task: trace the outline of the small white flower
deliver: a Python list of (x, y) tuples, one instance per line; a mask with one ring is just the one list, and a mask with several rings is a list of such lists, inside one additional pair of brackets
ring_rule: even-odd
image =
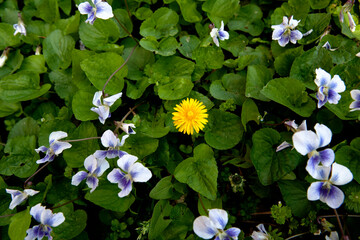
[(279, 45), (282, 47), (286, 46), (289, 42), (289, 41), (294, 44), (296, 44), (297, 40), (298, 40), (302, 39), (303, 35), (299, 30), (295, 30), (295, 29), (300, 21), (294, 20), (292, 15), (289, 20), (286, 16), (283, 17), (283, 21), (281, 24), (277, 25), (272, 25), (271, 28), (274, 29), (272, 36), (273, 41), (274, 40), (278, 40)]
[(151, 171), (142, 164), (138, 162), (135, 162), (139, 159), (137, 157), (129, 154), (120, 157), (117, 163), (120, 168), (115, 168), (108, 174), (107, 179), (112, 183), (117, 183), (121, 190), (118, 195), (121, 198), (129, 195), (132, 189), (132, 182), (147, 182), (152, 176)]
[(41, 223), (40, 225), (37, 225), (31, 228), (26, 231), (27, 235), (24, 240), (29, 240), (42, 239), (42, 238), (47, 236), (48, 240), (52, 240), (54, 238), (50, 235), (53, 229), (50, 227), (56, 227), (58, 226), (65, 221), (65, 219), (64, 214), (60, 212), (58, 213), (53, 214), (51, 210), (44, 207), (39, 203), (30, 209), (30, 215), (32, 215), (34, 219)]
[(2, 53), (2, 55), (0, 57), (0, 68), (4, 66), (8, 58), (8, 54), (10, 50), (10, 48), (6, 48)]
[(330, 234), (330, 236), (325, 236), (325, 240), (339, 240), (339, 237), (337, 232), (336, 231), (332, 231)]
[(315, 69), (316, 75), (315, 83), (318, 87), (318, 91), (316, 95), (316, 96), (318, 100), (318, 108), (321, 108), (327, 101), (331, 104), (337, 104), (341, 97), (340, 93), (345, 91), (346, 87), (344, 83), (339, 76), (340, 75), (335, 75), (331, 79), (331, 75), (322, 69), (320, 68)]
[(356, 89), (350, 91), (351, 96), (354, 101), (351, 103), (349, 107), (351, 112), (354, 111), (360, 110), (360, 90)]
[(122, 96), (122, 93), (119, 93), (109, 97), (103, 99), (103, 101), (101, 101), (102, 95), (102, 91), (99, 91), (94, 94), (93, 103), (96, 107), (92, 107), (91, 110), (92, 111), (93, 111), (99, 115), (99, 121), (103, 124), (104, 124), (106, 119), (111, 117), (110, 108), (115, 102), (117, 100)]
[(14, 24), (13, 27), (15, 29), (14, 36), (19, 33), (22, 35), (26, 36), (26, 30), (25, 25), (23, 21), (20, 12), (18, 15), (18, 24)]
[(228, 32), (224, 30), (224, 25), (223, 21), (221, 21), (221, 25), (220, 29), (216, 28), (215, 27), (211, 30), (210, 35), (213, 39), (214, 43), (219, 47), (219, 40), (217, 39), (223, 40), (221, 41), (229, 39), (229, 34)]
[(103, 134), (101, 138), (101, 142), (104, 147), (109, 148), (106, 150), (97, 150), (94, 154), (95, 157), (99, 159), (108, 158), (114, 158), (119, 157), (120, 159), (123, 155), (128, 154), (124, 151), (121, 151), (120, 148), (121, 147), (125, 144), (125, 140), (130, 136), (128, 135), (124, 135), (121, 140), (110, 130), (106, 130)]
[(72, 145), (70, 144), (71, 143), (58, 141), (60, 139), (64, 138), (68, 136), (66, 132), (60, 131), (55, 131), (50, 134), (49, 139), (49, 143), (50, 147), (48, 148), (47, 149), (44, 145), (34, 150), (38, 153), (41, 152), (46, 153), (45, 157), (41, 159), (36, 161), (37, 164), (45, 163), (46, 162), (50, 162), (54, 160), (55, 156), (59, 155), (63, 150), (71, 148)]
[(40, 192), (30, 189), (25, 189), (24, 192), (18, 190), (6, 189), (6, 192), (10, 194), (11, 194), (12, 201), (11, 202), (9, 206), (9, 209), (14, 209), (16, 206), (20, 204), (24, 201), (30, 196), (34, 196), (36, 194)]
[(354, 32), (356, 28), (356, 24), (349, 10), (347, 13), (347, 14), (349, 22), (349, 27), (352, 33), (353, 32)]
[(86, 169), (90, 173), (88, 173), (84, 171), (80, 171), (73, 176), (71, 184), (77, 186), (85, 179), (87, 184), (90, 189), (91, 187), (90, 193), (91, 193), (95, 190), (98, 185), (99, 180), (98, 179), (110, 166), (108, 162), (104, 159), (97, 159), (94, 155), (90, 155), (85, 159), (84, 164), (84, 165)]
[(345, 197), (343, 192), (339, 188), (333, 185), (344, 185), (352, 181), (353, 175), (350, 170), (346, 167), (337, 163), (333, 163), (330, 167), (324, 166), (320, 166), (316, 167), (316, 172), (313, 174), (310, 173), (311, 176), (316, 179), (322, 181), (314, 182), (310, 185), (307, 191), (307, 196), (308, 200), (313, 201), (319, 200), (325, 203), (330, 207), (334, 209), (340, 207), (343, 202)]
[(216, 236), (215, 240), (231, 240), (229, 239), (237, 240), (239, 235), (241, 231), (239, 228), (234, 227), (224, 230), (228, 221), (228, 215), (226, 211), (222, 209), (209, 209), (209, 217), (205, 216), (200, 216), (195, 219), (193, 225), (193, 229), (196, 235), (204, 239), (209, 239)]
[(268, 235), (268, 234), (263, 224), (259, 224), (258, 226), (257, 224), (257, 229), (258, 227), (259, 231), (253, 231), (252, 235), (251, 236), (253, 240), (267, 240), (272, 238)]
[(78, 8), (81, 14), (87, 14), (88, 16), (87, 20), (84, 22), (88, 23), (93, 24), (96, 18), (105, 19), (105, 20), (113, 17), (112, 7), (106, 2), (101, 0), (92, 0), (94, 7), (88, 2), (84, 2), (78, 5)]
[(136, 128), (134, 124), (130, 123), (131, 124), (125, 123), (121, 123), (120, 128), (127, 134), (136, 134), (136, 131), (135, 133), (134, 128)]

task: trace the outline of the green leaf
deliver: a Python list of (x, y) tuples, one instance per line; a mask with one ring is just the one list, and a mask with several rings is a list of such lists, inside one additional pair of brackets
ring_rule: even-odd
[(226, 50), (231, 52), (235, 57), (239, 56), (241, 52), (245, 50), (245, 48), (249, 41), (245, 35), (239, 35), (235, 32), (232, 31), (228, 34), (230, 34), (230, 36), (228, 40), (224, 41), (221, 42), (221, 47)]
[(202, 10), (206, 12), (211, 22), (215, 24), (215, 26), (220, 27), (221, 20), (222, 22), (223, 20), (225, 24), (229, 21), (238, 10), (240, 6), (239, 2), (241, 1), (237, 0), (207, 0), (202, 6)]
[(262, 94), (261, 91), (266, 84), (272, 79), (273, 73), (271, 70), (262, 65), (252, 65), (248, 67), (246, 83), (245, 96), (251, 98), (249, 97), (264, 101), (268, 101), (269, 99)]
[(301, 47), (289, 49), (284, 52), (275, 58), (274, 66), (277, 73), (281, 76), (289, 76), (291, 67), (296, 57), (304, 53), (302, 45)]
[[(74, 168), (78, 168), (82, 167), (84, 163), (84, 159), (88, 156), (94, 153), (94, 152), (99, 149), (98, 139), (88, 140), (79, 142), (75, 142), (71, 143), (72, 147), (66, 151), (63, 152), (64, 159), (69, 167)], [(97, 132), (95, 126), (90, 122), (82, 122), (76, 129), (76, 130), (70, 133), (68, 139), (82, 139), (92, 137), (97, 137)]]
[(15, 137), (28, 136), (38, 136), (39, 132), (39, 127), (37, 123), (34, 119), (30, 117), (26, 117), (17, 122), (13, 127), (9, 133), (8, 137), (8, 141), (9, 140)]
[(176, 191), (172, 182), (173, 177), (172, 176), (168, 176), (161, 179), (150, 192), (149, 195), (151, 198), (159, 200), (164, 199), (175, 199), (181, 196), (181, 194)]
[(74, 111), (75, 118), (82, 121), (86, 121), (98, 119), (99, 115), (89, 109), (93, 108), (91, 107), (95, 107), (92, 103), (95, 91), (92, 93), (87, 92), (79, 90), (73, 97), (72, 106), (73, 113)]
[(36, 137), (32, 135), (33, 136), (24, 136), (14, 137), (7, 141), (4, 152), (10, 155), (3, 156), (0, 162), (0, 174), (5, 174), (3, 175), (9, 176), (14, 175), (20, 178), (24, 178), (28, 177), (34, 173), (38, 167), (36, 160), (40, 159), (38, 154), (35, 152), (36, 144)]
[(138, 133), (134, 135), (130, 135), (130, 137), (126, 140), (125, 144), (122, 149), (130, 154), (137, 156), (140, 160), (147, 156), (155, 152), (158, 146), (159, 142), (159, 140), (152, 138), (151, 138), (140, 133)]
[(158, 239), (159, 236), (173, 220), (169, 219), (170, 214), (172, 207), (167, 200), (160, 200), (155, 206), (153, 212), (150, 222), (149, 231), (149, 236), (148, 236), (150, 240), (154, 239)]
[(286, 149), (276, 153), (276, 148), (281, 142), (281, 136), (276, 130), (267, 128), (263, 128), (255, 132), (252, 137), (253, 145), (251, 151), (250, 157), (253, 163), (258, 175), (260, 182), (264, 185), (269, 185), (279, 180), (284, 176), (296, 168), (297, 166), (303, 158), (299, 153), (290, 149)]
[(73, 82), (72, 76), (71, 73), (71, 69), (67, 69), (66, 71), (62, 70), (58, 70), (52, 71), (49, 75), (50, 80), (55, 86), (54, 88), (59, 97), (66, 100), (67, 101), (71, 101), (74, 95), (77, 93), (78, 89)]
[(141, 97), (145, 91), (147, 87), (151, 85), (151, 84), (148, 80), (148, 78), (144, 77), (143, 79), (139, 80), (138, 80), (134, 85), (132, 81), (127, 81), (127, 85), (126, 94), (129, 98), (133, 99), (137, 99)]
[(40, 80), (39, 75), (31, 72), (22, 71), (5, 77), (0, 80), (0, 99), (12, 102), (25, 101), (33, 99), (43, 95), (50, 89), (51, 85), (49, 84), (44, 84), (41, 86), (39, 86)]
[(188, 36), (184, 36), (180, 37), (180, 47), (178, 48), (181, 54), (188, 58), (192, 58), (193, 51), (199, 46), (200, 42), (201, 42), (197, 36), (191, 35), (186, 35)]
[(333, 66), (331, 57), (328, 50), (322, 47), (318, 48), (314, 47), (313, 49), (306, 51), (300, 56), (295, 59), (291, 68), (290, 75), (291, 78), (297, 79), (303, 82), (307, 88), (314, 90), (316, 86), (314, 82), (315, 76), (315, 69), (320, 68), (324, 69), (325, 71), (329, 71)]
[(200, 47), (196, 48), (193, 52), (192, 57), (196, 62), (199, 67), (211, 69), (218, 69), (222, 67), (224, 62), (224, 55), (221, 49), (215, 46), (213, 47)]
[(316, 105), (314, 101), (309, 97), (306, 91), (305, 85), (301, 81), (291, 78), (278, 78), (270, 81), (261, 91), (262, 94), (274, 101), (287, 107), (301, 116), (305, 117), (309, 117), (315, 109)]
[(81, 40), (85, 46), (93, 50), (107, 50), (122, 51), (122, 47), (115, 44), (120, 37), (120, 32), (119, 28), (115, 22), (111, 20), (96, 19), (93, 25), (83, 22), (80, 23), (79, 30), (79, 35)]
[(175, 1), (179, 4), (182, 15), (185, 20), (186, 21), (192, 23), (199, 22), (202, 20), (202, 16), (201, 15), (197, 10), (197, 5), (195, 1), (193, 0), (177, 0)]
[(312, 30), (311, 34), (299, 40), (300, 45), (301, 44), (308, 44), (315, 41), (316, 40), (320, 37), (321, 37), (324, 32), (326, 28), (330, 23), (331, 18), (331, 14), (329, 13), (315, 13), (313, 14), (308, 14), (305, 21), (305, 25), (301, 28), (298, 28), (304, 33), (310, 30)]
[(209, 146), (205, 144), (199, 144), (194, 150), (194, 156), (186, 159), (179, 164), (176, 168), (174, 174), (175, 178), (180, 182), (188, 184), (193, 190), (210, 199), (213, 200), (216, 198), (217, 188), (217, 182), (218, 170), (217, 168), (213, 150)]
[(8, 231), (9, 236), (11, 240), (23, 240), (26, 236), (27, 235), (26, 231), (29, 229), (31, 221), (32, 216), (31, 218), (29, 207), (27, 209), (21, 212), (16, 213), (15, 215), (11, 217), (11, 219)]
[(12, 25), (5, 23), (0, 23), (0, 50), (4, 50), (6, 47), (15, 46), (19, 44), (20, 44), (20, 38), (19, 36), (15, 36), (13, 35), (14, 31), (14, 29)]
[(244, 129), (242, 125), (240, 117), (234, 114), (216, 109), (212, 109), (209, 113), (209, 117), (207, 126), (204, 130), (205, 134), (205, 139), (206, 143), (215, 148), (220, 150), (224, 150), (232, 148), (238, 144), (242, 138), (243, 133)]
[(145, 49), (149, 51), (155, 52), (157, 54), (164, 56), (170, 56), (175, 54), (176, 50), (179, 46), (179, 45), (177, 41), (174, 37), (168, 37), (164, 38), (158, 42), (155, 37), (151, 36), (147, 36), (149, 37), (143, 38), (140, 41), (140, 45)]
[(310, 0), (310, 5), (312, 9), (321, 9), (326, 8), (329, 4), (331, 0)]
[(37, 10), (36, 15), (36, 17), (40, 18), (50, 23), (54, 22), (61, 17), (58, 9), (58, 1), (56, 0), (34, 0), (34, 3)]
[(308, 184), (298, 180), (287, 180), (283, 181), (279, 181), (278, 184), (281, 191), (281, 193), (287, 205), (291, 208), (291, 212), (296, 216), (302, 218), (306, 216), (310, 210), (311, 208), (311, 204), (307, 198), (307, 192)]
[(253, 4), (249, 4), (245, 6), (240, 8), (236, 16), (236, 17), (231, 20), (230, 20), (228, 25), (230, 30), (234, 30), (232, 31), (238, 30), (249, 33), (250, 35), (255, 36), (259, 36), (262, 32), (264, 28), (264, 24), (262, 20), (263, 15), (261, 10), (257, 5)]
[(215, 98), (220, 100), (224, 100), (233, 99), (237, 105), (242, 105), (245, 99), (245, 82), (246, 80), (244, 76), (240, 74), (229, 73), (224, 75), (221, 80), (217, 80), (211, 83), (210, 88), (210, 94)]
[(309, 0), (297, 1), (299, 0), (290, 0), (287, 2), (283, 3), (281, 7), (283, 10), (285, 14), (282, 16), (293, 16), (295, 20), (305, 19), (310, 9), (310, 4)]
[(168, 133), (170, 129), (168, 126), (164, 126), (165, 122), (165, 118), (166, 114), (162, 113), (164, 114), (158, 114), (158, 115), (154, 117), (149, 119), (148, 121), (145, 119), (142, 120), (140, 125), (137, 129), (143, 134), (152, 138), (160, 138), (164, 136)]
[[(54, 238), (59, 239), (73, 239), (81, 233), (85, 228), (87, 224), (87, 215), (85, 211), (81, 209), (79, 210), (74, 211), (74, 208), (72, 203), (66, 205), (59, 208), (54, 209), (54, 213), (58, 213), (61, 212), (64, 214), (65, 220), (63, 223), (53, 229), (54, 234)], [(62, 204), (66, 203), (66, 201), (63, 201), (58, 204)]]
[(93, 193), (88, 192), (85, 196), (85, 199), (101, 207), (112, 211), (119, 212), (123, 212), (127, 211), (135, 200), (135, 198), (132, 194), (126, 197), (120, 198), (118, 197), (118, 193), (121, 191), (116, 184), (112, 184), (107, 182), (107, 181), (102, 182), (100, 181), (99, 185)]
[(56, 30), (51, 32), (49, 36), (44, 40), (43, 45), (43, 51), (46, 62), (50, 68), (50, 69), (55, 70), (60, 69), (58, 68), (65, 69), (70, 66), (71, 62), (72, 51), (75, 47), (75, 43), (74, 39), (70, 36), (64, 36), (61, 30)]
[[(106, 82), (111, 75), (124, 63), (124, 59), (116, 53), (112, 52), (106, 52), (104, 53), (96, 54), (82, 61), (80, 65), (82, 70), (83, 70), (88, 78), (95, 87), (100, 91), (102, 90)], [(124, 78), (127, 74), (127, 66), (125, 65), (122, 69), (117, 72), (109, 82), (105, 88), (105, 92), (111, 95), (113, 95), (121, 92), (124, 86)]]
[(189, 95), (194, 85), (189, 79), (177, 79), (172, 82), (167, 84), (161, 85), (158, 88), (158, 94), (161, 99), (166, 100), (174, 100), (181, 99)]
[(45, 66), (45, 60), (44, 55), (31, 55), (24, 59), (24, 60), (21, 66), (20, 71), (29, 71), (34, 72), (39, 74), (47, 72), (47, 68)]
[(140, 34), (145, 37), (151, 36), (156, 38), (157, 39), (163, 38), (164, 37), (175, 36), (178, 32), (178, 30), (176, 26), (179, 20), (179, 18), (175, 11), (165, 7), (164, 7), (157, 9), (150, 17), (143, 22), (142, 23), (140, 27)]
[(4, 101), (0, 99), (0, 118), (5, 117), (17, 112), (21, 112), (21, 104), (18, 102), (14, 103), (6, 101)]
[(137, 9), (135, 13), (136, 18), (138, 18), (140, 20), (144, 20), (148, 18), (150, 18), (153, 13), (152, 10), (147, 7), (141, 7)]
[(116, 9), (112, 12), (115, 16), (121, 23), (126, 29), (129, 32), (126, 32), (117, 21), (116, 23), (120, 32), (119, 38), (124, 38), (130, 35), (127, 33), (130, 32), (130, 34), (133, 30), (133, 25), (128, 13), (125, 9)]
[(80, 21), (80, 12), (76, 12), (75, 15), (72, 16), (66, 19), (61, 19), (56, 22), (56, 25), (58, 29), (62, 30), (62, 32), (66, 35), (76, 33), (78, 33)]
[(355, 42), (347, 38), (345, 38), (340, 35), (335, 36), (331, 35), (327, 35), (322, 38), (322, 39), (319, 44), (319, 46), (325, 45), (324, 44), (328, 41), (330, 44), (332, 49), (337, 49), (334, 51), (329, 51), (329, 54), (332, 58), (333, 63), (337, 65), (345, 63), (355, 58), (356, 53), (358, 52), (358, 48)]
[(241, 117), (241, 121), (244, 127), (244, 128), (246, 132), (246, 124), (250, 121), (252, 120), (259, 124), (259, 116), (261, 116), (258, 110), (258, 108), (256, 104), (252, 99), (248, 98), (247, 98), (243, 104), (242, 106)]
[(95, 88), (91, 85), (91, 83), (87, 78), (86, 74), (85, 73), (81, 68), (80, 63), (84, 60), (88, 58), (89, 58), (95, 54), (96, 53), (91, 51), (85, 50), (80, 50), (74, 49), (72, 53), (72, 74), (73, 82), (78, 88), (82, 90), (91, 92), (90, 89), (93, 89), (94, 93), (95, 92)]

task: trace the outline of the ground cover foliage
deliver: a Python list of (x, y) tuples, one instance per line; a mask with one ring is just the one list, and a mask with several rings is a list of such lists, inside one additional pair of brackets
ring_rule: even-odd
[[(112, 13), (99, 11), (106, 2), (92, 1), (89, 15), (80, 13), (82, 0), (0, 0), (0, 50), (4, 52), (0, 60), (0, 109), (1, 124), (0, 169), (0, 239), (31, 239), (29, 229), (38, 224), (50, 227), (49, 234), (55, 239), (188, 239), (199, 239), (204, 236), (196, 230), (200, 221), (209, 222), (209, 212), (225, 216), (221, 209), (228, 213), (227, 226), (216, 227), (214, 234), (223, 234), (223, 229), (234, 227), (241, 229), (238, 239), (285, 239), (294, 236), (299, 239), (324, 239), (336, 230), (340, 239), (359, 239), (360, 209), (360, 111), (354, 107), (360, 99), (353, 90), (360, 89), (360, 58), (356, 55), (360, 50), (359, 2), (355, 1), (323, 0), (282, 1), (254, 0), (108, 0)], [(202, 123), (190, 123), (191, 133), (179, 129), (181, 121), (174, 125), (173, 116), (185, 99), (195, 99)], [(316, 198), (316, 191), (311, 188), (320, 182), (329, 192), (337, 184), (346, 197), (338, 204), (331, 201), (332, 194)], [(127, 174), (129, 192), (125, 192), (123, 183), (116, 178), (116, 174)], [(24, 198), (15, 205), (11, 205), (17, 195), (8, 189), (22, 191)], [(106, 160), (98, 162), (94, 156), (97, 150), (105, 150)], [(344, 89), (321, 81), (327, 77), (338, 84), (344, 83)], [(327, 175), (316, 174), (317, 167), (329, 168)], [(277, 147), (285, 141), (293, 146), (278, 151)], [(349, 179), (341, 180), (336, 170), (346, 172)], [(332, 156), (331, 163), (326, 162), (321, 150)], [(305, 119), (307, 127), (298, 126)], [(278, 29), (283, 30), (279, 36), (274, 33)], [(83, 175), (80, 182), (75, 176)]]

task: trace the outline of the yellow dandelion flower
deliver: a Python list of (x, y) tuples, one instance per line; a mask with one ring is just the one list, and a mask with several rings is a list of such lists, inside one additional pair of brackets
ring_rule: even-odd
[(207, 110), (203, 104), (203, 103), (191, 98), (186, 98), (188, 99), (184, 100), (178, 105), (173, 109), (177, 112), (172, 112), (175, 127), (181, 132), (185, 134), (192, 135), (195, 129), (197, 133), (205, 127), (205, 125), (208, 121), (206, 118), (208, 117)]

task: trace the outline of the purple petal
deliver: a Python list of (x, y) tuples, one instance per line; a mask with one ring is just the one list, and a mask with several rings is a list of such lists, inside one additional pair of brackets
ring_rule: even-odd
[[(101, 2), (101, 1), (97, 3), (96, 6), (97, 11), (96, 12), (96, 16), (97, 18), (106, 19), (112, 18), (114, 16), (112, 11), (112, 7), (106, 2)], [(111, 106), (110, 104), (109, 106)]]
[[(281, 38), (281, 37), (285, 31), (286, 30), (282, 27), (276, 27), (273, 32), (272, 35), (272, 39), (275, 40), (280, 40)], [(276, 26), (278, 26), (277, 24)]]
[(352, 90), (350, 92), (351, 97), (356, 101), (360, 101), (360, 90), (356, 89)]
[(41, 152), (45, 153), (46, 151), (47, 153), (48, 148), (44, 147), (46, 146), (42, 146), (37, 149), (34, 150), (38, 153)]
[(213, 237), (218, 231), (216, 227), (210, 219), (209, 217), (203, 216), (199, 216), (194, 220), (193, 227), (195, 234), (204, 239), (209, 239)]
[(335, 163), (333, 163), (332, 167), (332, 171), (331, 175), (330, 182), (336, 185), (344, 185), (352, 181), (353, 177), (353, 175), (350, 170), (346, 167), (342, 165)]
[(126, 184), (123, 189), (122, 187), (122, 191), (119, 192), (118, 195), (120, 198), (125, 197), (129, 195), (132, 189), (132, 183), (129, 179), (127, 183), (126, 181)]
[(328, 102), (332, 104), (337, 104), (340, 99), (341, 99), (341, 95), (334, 91), (335, 90), (329, 89), (328, 92)]
[(151, 171), (140, 163), (136, 162), (138, 163), (133, 164), (130, 169), (130, 172), (129, 172), (134, 182), (147, 182), (152, 176), (152, 175)]
[(354, 101), (350, 104), (349, 109), (350, 107), (350, 111), (353, 111), (360, 110), (360, 101)]
[(320, 68), (318, 68), (315, 70), (316, 76), (315, 82), (318, 87), (323, 86), (329, 85), (327, 84), (329, 83), (331, 79), (331, 75), (327, 72), (324, 70)]
[(98, 185), (99, 180), (95, 177), (93, 176), (91, 176), (87, 178), (86, 182), (89, 188), (91, 188), (90, 193), (91, 193), (95, 190)]
[(61, 131), (54, 131), (56, 132), (52, 132), (49, 136), (49, 140), (50, 146), (52, 142), (57, 141), (60, 139), (67, 137), (69, 135), (65, 132)]
[(37, 164), (45, 163), (46, 162), (50, 162), (54, 160), (55, 156), (54, 154), (46, 154), (46, 155), (45, 157), (41, 159), (36, 161)]
[[(40, 229), (40, 225), (35, 225), (37, 226), (34, 226), (26, 231), (27, 235), (24, 240), (28, 240), (41, 239), (44, 235), (44, 234)], [(41, 232), (41, 235), (38, 234)]]
[(278, 152), (284, 149), (293, 146), (291, 144), (285, 141), (283, 142), (276, 148), (276, 152)]
[(85, 22), (85, 23), (89, 23), (89, 24), (93, 25), (95, 20), (96, 20), (95, 11), (92, 11), (92, 12), (88, 14), (88, 17), (86, 21)]
[(320, 194), (323, 184), (323, 182), (312, 182), (307, 191), (307, 196), (308, 200), (313, 201), (315, 201), (320, 199)]
[(267, 234), (267, 232), (263, 224), (260, 224), (256, 226), (260, 231), (266, 234)]
[(38, 221), (39, 222), (41, 222), (41, 216), (43, 211), (45, 211), (45, 207), (41, 206), (40, 202), (39, 204), (36, 205), (32, 207), (30, 211), (30, 215), (32, 215), (34, 219)]
[(107, 160), (103, 159), (99, 159), (98, 158), (97, 163), (98, 166), (94, 172), (95, 175), (99, 177), (107, 170), (110, 166)]
[(79, 171), (79, 172), (75, 174), (72, 178), (72, 180), (71, 184), (75, 186), (78, 186), (82, 180), (83, 181), (88, 175), (89, 174), (84, 171)]
[(224, 229), (228, 221), (228, 215), (226, 211), (222, 209), (210, 209), (209, 212), (209, 217), (210, 219), (214, 224), (217, 229)]
[(82, 3), (78, 5), (78, 9), (81, 14), (88, 14), (92, 12), (93, 8), (90, 4), (91, 3), (85, 2)]
[(319, 147), (323, 147), (327, 145), (331, 142), (332, 134), (331, 130), (325, 125), (323, 124), (319, 124), (317, 123), (314, 127), (314, 128), (319, 139)]
[(55, 142), (51, 147), (53, 150), (55, 154), (55, 155), (59, 155), (63, 150), (71, 148), (73, 146), (70, 143), (66, 142)]
[(106, 98), (103, 100), (104, 104), (104, 105), (111, 106), (122, 96), (122, 95), (121, 91), (120, 93), (114, 95)]
[(101, 138), (101, 142), (104, 147), (115, 147), (117, 144), (118, 139), (115, 135), (111, 130), (106, 130), (103, 134)]
[(282, 36), (278, 41), (278, 42), (281, 47), (284, 47), (289, 43), (290, 37), (291, 36), (283, 34)]
[(231, 228), (230, 228), (225, 231), (228, 236), (233, 238), (236, 239), (240, 233), (241, 231), (239, 228), (233, 227)]
[(340, 207), (344, 200), (344, 194), (338, 187), (331, 185), (330, 184), (330, 189), (322, 187), (320, 194), (320, 200), (325, 203), (330, 207), (334, 209)]
[(324, 99), (322, 100), (320, 100), (319, 95), (319, 93), (317, 93), (316, 96), (318, 98), (318, 102), (317, 107), (320, 108), (325, 105), (328, 100), (328, 97), (324, 95)]
[(137, 157), (129, 154), (127, 154), (123, 156), (117, 161), (118, 166), (123, 170), (127, 172), (128, 172), (132, 169), (130, 169), (132, 166), (138, 159)]
[(9, 206), (9, 210), (10, 208), (11, 210), (15, 208), (16, 206), (20, 204), (28, 198), (28, 196), (27, 195), (20, 192), (20, 194), (13, 196), (12, 194), (12, 200)]
[(120, 150), (112, 149), (110, 150), (108, 150), (107, 153), (106, 157), (110, 159), (114, 158), (119, 157), (119, 151), (121, 152)]
[(92, 103), (94, 103), (92, 104), (98, 107), (102, 105), (101, 102), (102, 91), (97, 91), (99, 92), (95, 92)]
[(93, 171), (95, 171), (97, 167), (97, 160), (94, 155), (90, 155), (85, 159), (84, 163), (85, 169), (86, 169), (90, 172), (88, 173), (93, 173)]
[(290, 42), (294, 44), (296, 44), (297, 40), (300, 40), (303, 36), (303, 35), (300, 31), (296, 30), (292, 30), (294, 31), (291, 31), (290, 36)]
[(339, 76), (340, 75), (334, 75), (330, 82), (329, 81), (328, 87), (338, 93), (344, 92), (346, 89), (346, 87), (344, 83)]
[(229, 39), (229, 33), (226, 31), (221, 31), (221, 30), (217, 33), (219, 33), (219, 36), (220, 40), (225, 40)]
[(330, 175), (331, 167), (322, 166), (320, 165), (316, 165), (314, 169), (310, 167), (307, 166), (306, 169), (311, 176), (312, 177), (315, 179), (320, 180), (328, 180)]
[(294, 133), (292, 138), (294, 147), (300, 154), (305, 155), (315, 150), (319, 147), (319, 143), (320, 141), (317, 135), (312, 131), (301, 131)]
[(319, 152), (319, 160), (322, 164), (323, 165), (329, 167), (330, 167), (332, 163), (333, 163), (335, 159), (335, 155), (333, 150), (329, 148)]
[[(60, 212), (58, 213), (52, 214), (51, 218), (48, 221), (48, 225), (52, 227), (56, 227), (58, 226), (65, 221), (65, 218), (62, 212)], [(49, 232), (50, 234), (50, 231), (46, 231)]]
[(106, 158), (107, 152), (108, 151), (102, 150), (96, 150), (94, 154), (95, 158), (99, 159), (103, 159)]

